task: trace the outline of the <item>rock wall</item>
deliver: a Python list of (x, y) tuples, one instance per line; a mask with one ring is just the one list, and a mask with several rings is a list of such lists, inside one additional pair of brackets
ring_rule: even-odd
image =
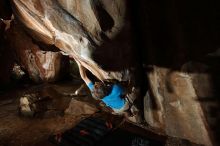
[[(42, 0), (36, 1), (12, 0), (11, 3), (17, 19), (24, 24), (28, 31), (34, 38), (43, 42), (46, 44), (54, 45), (59, 48), (65, 53), (79, 62), (100, 80), (109, 79), (115, 79), (122, 80), (125, 76), (119, 75), (123, 69), (128, 69), (128, 67), (124, 67), (126, 60), (126, 65), (132, 68), (134, 54), (134, 50), (131, 41), (131, 36), (129, 22), (127, 19), (126, 6), (127, 2), (122, 0), (116, 1), (79, 1), (75, 0), (69, 1), (70, 0), (51, 1), (53, 0), (46, 1)], [(103, 60), (103, 53), (107, 54)], [(121, 40), (128, 40), (125, 42)]]
[(199, 95), (196, 92), (197, 88), (194, 86), (193, 81), (195, 78), (193, 75), (178, 71), (170, 71), (169, 69), (160, 67), (153, 66), (151, 72), (148, 72), (148, 76), (149, 80), (150, 88), (149, 92), (145, 95), (144, 100), (144, 112), (146, 121), (152, 126), (163, 131), (167, 134), (176, 137), (181, 137), (193, 141), (197, 143), (208, 145), (212, 145), (207, 128), (207, 123), (204, 118), (204, 114), (198, 98)]
[[(16, 20), (22, 24), (29, 36), (43, 44), (56, 46), (65, 54), (79, 62), (93, 74), (97, 78), (101, 80), (108, 79), (113, 79), (131, 81), (133, 87), (137, 84), (142, 86), (142, 91), (145, 95), (144, 101), (140, 101), (144, 107), (144, 114), (146, 122), (154, 129), (158, 129), (165, 134), (177, 137), (185, 138), (194, 142), (206, 145), (213, 145), (215, 131), (216, 123), (212, 125), (213, 120), (208, 108), (211, 105), (203, 102), (207, 95), (210, 102), (220, 101), (216, 98), (219, 94), (217, 90), (219, 86), (219, 64), (215, 63), (219, 60), (218, 54), (219, 42), (219, 38), (217, 5), (213, 2), (208, 3), (187, 1), (179, 2), (172, 0), (161, 2), (143, 0), (137, 1), (115, 0), (46, 0), (10, 0)], [(208, 71), (198, 67), (197, 63), (208, 66)], [(215, 109), (218, 111), (219, 104), (216, 102)], [(220, 112), (216, 112), (216, 118)], [(197, 62), (193, 65), (191, 62)], [(39, 45), (34, 44), (35, 47)]]
[(16, 62), (22, 67), (22, 69), (26, 71), (31, 79), (35, 82), (38, 83), (43, 81), (46, 82), (50, 82), (55, 81), (61, 78), (63, 74), (67, 73), (69, 65), (68, 58), (65, 57), (59, 52), (48, 51), (44, 50), (38, 45), (33, 42), (31, 37), (28, 36), (23, 30), (21, 26), (15, 22), (12, 22), (10, 29), (6, 32), (6, 37), (8, 41), (9, 46), (13, 51), (16, 57), (15, 58)]
[(219, 66), (219, 60), (218, 49), (220, 45), (219, 40), (220, 31), (219, 29), (219, 11), (217, 7), (218, 2), (208, 2), (210, 3), (191, 1), (177, 1), (171, 0), (164, 2), (157, 2), (141, 0), (132, 7), (135, 9), (135, 21), (140, 24), (137, 28), (137, 36), (140, 41), (139, 46), (146, 49), (140, 49), (142, 61), (145, 65), (148, 78), (150, 91), (145, 95), (145, 118), (148, 122), (152, 126), (163, 130), (170, 135), (175, 135), (179, 137), (184, 137), (193, 141), (207, 145), (219, 145), (214, 140), (218, 141), (217, 135), (219, 133), (217, 121), (219, 121), (219, 80), (218, 74), (220, 73)]

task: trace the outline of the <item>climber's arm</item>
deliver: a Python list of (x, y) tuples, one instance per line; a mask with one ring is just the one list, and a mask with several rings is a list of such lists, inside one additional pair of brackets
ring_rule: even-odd
[(87, 77), (86, 73), (86, 69), (81, 65), (79, 65), (79, 70), (81, 78), (82, 78), (87, 85), (92, 81)]
[(86, 72), (86, 68), (85, 68), (80, 64), (78, 63), (80, 75), (81, 77), (89, 88), (91, 90), (92, 90), (94, 85), (93, 84), (91, 80), (87, 77)]

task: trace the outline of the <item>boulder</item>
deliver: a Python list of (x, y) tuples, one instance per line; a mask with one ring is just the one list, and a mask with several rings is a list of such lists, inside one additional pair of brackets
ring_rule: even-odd
[(16, 55), (16, 59), (18, 63), (22, 68), (22, 69), (26, 71), (31, 79), (36, 82), (50, 82), (58, 80), (64, 73), (65, 75), (65, 67), (68, 68), (68, 59), (65, 57), (59, 52), (48, 51), (42, 50), (40, 46), (37, 44), (33, 42), (33, 41), (23, 30), (17, 23), (13, 23), (11, 27), (7, 32), (7, 38), (11, 47)]
[(171, 136), (184, 138), (199, 144), (212, 145), (209, 135), (209, 129), (206, 125), (206, 121), (204, 121), (204, 114), (203, 110), (199, 101), (199, 95), (196, 90), (197, 90), (195, 83), (193, 82), (194, 78), (191, 74), (186, 73), (178, 71), (170, 71), (169, 69), (156, 66), (151, 66), (152, 70), (149, 72), (147, 74), (149, 81), (149, 86), (150, 90), (146, 94), (144, 98), (144, 113), (145, 119), (150, 126), (163, 132)]
[[(158, 2), (143, 0), (133, 2), (124, 0), (86, 0), (82, 1), (76, 0), (28, 0), (11, 0), (12, 7), (15, 15), (16, 20), (20, 21), (29, 35), (34, 39), (48, 45), (53, 45), (60, 49), (63, 53), (74, 59), (90, 71), (98, 80), (113, 79), (121, 81), (130, 81), (131, 87), (137, 89), (141, 84), (145, 93), (144, 102), (141, 98), (140, 102), (144, 108), (144, 113), (145, 119), (149, 126), (165, 134), (176, 137), (184, 138), (193, 142), (206, 145), (212, 145), (209, 127), (206, 123), (203, 110), (198, 100), (200, 95), (212, 95), (203, 92), (204, 88), (211, 92), (212, 85), (209, 77), (201, 75), (200, 69), (195, 71), (196, 76), (192, 75), (192, 71), (181, 70), (182, 66), (189, 61), (203, 58), (204, 56), (213, 52), (219, 47), (218, 36), (215, 30), (218, 21), (214, 20), (216, 16), (210, 14), (216, 9), (207, 9), (206, 3), (200, 2), (202, 10), (197, 2), (187, 1), (178, 1)], [(200, 81), (207, 81), (211, 84), (199, 85)], [(149, 88), (145, 87), (143, 83), (147, 78), (148, 82)], [(146, 73), (142, 66), (144, 64), (147, 68)], [(204, 22), (203, 17), (205, 17), (206, 22), (214, 22), (209, 24)], [(133, 98), (137, 96), (131, 94)]]
[[(12, 6), (15, 14), (15, 18), (19, 20), (26, 28), (32, 37), (46, 44), (54, 45), (64, 52), (66, 54), (82, 64), (86, 68), (96, 77), (101, 80), (108, 79), (128, 80), (130, 77), (130, 73), (126, 74), (127, 70), (129, 71), (131, 67), (135, 68), (134, 55), (134, 51), (131, 39), (132, 37), (130, 24), (127, 18), (128, 16), (126, 9), (127, 2), (122, 0), (116, 1), (80, 1), (74, 0), (70, 1), (66, 0), (60, 0), (56, 1), (50, 0), (46, 1), (42, 0), (37, 1), (35, 0), (28, 1), (22, 0), (11, 0)], [(105, 53), (105, 59), (103, 59), (103, 53)], [(126, 63), (127, 67), (123, 67)], [(126, 42), (121, 40), (127, 40)]]

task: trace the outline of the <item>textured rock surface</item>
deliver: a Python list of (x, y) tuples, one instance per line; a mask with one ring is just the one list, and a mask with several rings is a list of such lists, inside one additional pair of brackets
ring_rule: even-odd
[(153, 127), (163, 130), (167, 134), (172, 136), (181, 137), (185, 138), (200, 144), (211, 145), (211, 143), (208, 132), (206, 128), (206, 123), (201, 106), (198, 100), (198, 96), (192, 80), (194, 78), (188, 74), (181, 72), (175, 71), (171, 71), (168, 69), (154, 66), (151, 73), (148, 74), (150, 85), (150, 93), (146, 94), (145, 99), (145, 118), (148, 123)]
[[(140, 24), (137, 30), (141, 45), (144, 49), (140, 50), (143, 61), (146, 65), (153, 65), (153, 68), (147, 69), (150, 87), (150, 95), (145, 103), (151, 103), (150, 107), (145, 108), (151, 112), (146, 112), (147, 115), (146, 120), (154, 127), (161, 127), (166, 133), (186, 137), (199, 143), (203, 142), (207, 145), (211, 145), (209, 141), (213, 140), (213, 134), (218, 141), (219, 125), (216, 121), (219, 121), (219, 85), (219, 59), (217, 56), (218, 49), (220, 45), (219, 40), (220, 31), (219, 30), (219, 10), (218, 8), (219, 2), (212, 2), (208, 3), (204, 2), (188, 1), (177, 1), (173, 0), (157, 2), (148, 0), (141, 0), (136, 3), (136, 21)], [(213, 145), (220, 145), (214, 142)]]
[[(121, 74), (123, 68), (118, 60), (123, 60), (127, 62), (127, 65), (131, 65), (133, 55), (131, 41), (129, 41), (131, 38), (129, 28), (129, 23), (126, 19), (125, 9), (126, 7), (126, 1), (104, 1), (98, 2), (88, 1), (66, 0), (54, 1), (50, 0), (46, 1), (42, 0), (37, 1), (33, 0), (29, 1), (21, 0), (12, 0), (12, 5), (15, 12), (15, 16), (28, 28), (28, 32), (32, 34), (34, 38), (40, 40), (44, 43), (54, 45), (82, 64), (86, 68), (100, 80), (107, 79), (116, 78), (120, 80), (127, 77), (122, 75)], [(108, 72), (107, 69), (103, 70), (100, 66), (101, 65), (112, 70), (117, 70), (114, 72)], [(122, 34), (119, 38), (115, 38), (116, 34), (120, 33)], [(107, 54), (104, 60), (102, 56), (104, 52)], [(110, 41), (110, 39), (114, 39), (117, 41)], [(126, 23), (126, 27), (121, 28)], [(127, 42), (121, 41), (127, 39)], [(102, 64), (98, 64), (97, 62), (102, 62)], [(127, 32), (125, 33), (121, 33), (121, 31)], [(103, 47), (100, 47), (101, 43)], [(117, 69), (118, 65), (120, 69)], [(120, 43), (120, 45), (115, 45)]]
[(13, 49), (16, 56), (16, 59), (18, 63), (22, 68), (28, 72), (30, 78), (36, 82), (46, 81), (45, 82), (55, 81), (60, 78), (65, 71), (63, 70), (67, 70), (68, 66), (68, 60), (59, 52), (45, 51), (41, 49), (38, 45), (34, 43), (30, 37), (26, 34), (18, 24), (13, 23), (11, 27), (7, 32), (7, 38), (9, 41), (10, 47)]
[(82, 114), (86, 114), (91, 115), (97, 112), (98, 112), (98, 110), (94, 105), (90, 105), (87, 103), (80, 101), (74, 100), (76, 99), (71, 99), (70, 104), (69, 102), (69, 107), (65, 110), (65, 114), (74, 116), (78, 116)]
[[(166, 146), (201, 146), (191, 143), (190, 141), (182, 139), (170, 137), (162, 135), (156, 133), (150, 129), (146, 128), (145, 129), (139, 128), (132, 124), (128, 123), (121, 124), (121, 118), (117, 116), (115, 117), (105, 113), (96, 114), (92, 114), (97, 111), (96, 107), (91, 103), (91, 97), (77, 97), (71, 98), (66, 96), (62, 93), (71, 93), (80, 86), (71, 82), (67, 84), (49, 84), (29, 86), (20, 90), (12, 90), (4, 95), (0, 95), (1, 99), (5, 99), (0, 101), (0, 118), (1, 116), (0, 125), (0, 145), (15, 146), (21, 146), (19, 145), (28, 146), (54, 146), (47, 138), (52, 134), (58, 134), (63, 132), (73, 127), (83, 119), (89, 116), (96, 116), (104, 118), (116, 125), (119, 123), (121, 128), (139, 135), (157, 140), (166, 143)], [(47, 106), (40, 109), (41, 113), (36, 114), (33, 118), (28, 118), (23, 116), (19, 116), (18, 111), (17, 111), (21, 97), (28, 96), (28, 100), (37, 104), (44, 105), (47, 101)], [(64, 115), (62, 114), (57, 114), (57, 113), (65, 111)], [(45, 100), (44, 97), (49, 98), (49, 100)], [(77, 111), (74, 113), (70, 111)], [(88, 100), (86, 103), (85, 98)]]
[[(193, 69), (195, 66), (187, 62), (194, 60), (204, 61), (206, 55), (215, 51), (220, 46), (219, 41), (219, 34), (216, 29), (218, 25), (216, 19), (217, 13), (212, 13), (217, 10), (216, 4), (210, 2), (210, 7), (207, 8), (207, 4), (202, 2), (183, 1), (179, 2), (172, 0), (165, 2), (157, 2), (145, 0), (136, 1), (131, 3), (130, 7), (127, 5), (128, 1), (122, 0), (101, 0), (97, 1), (89, 0), (29, 0), (11, 0), (16, 19), (20, 21), (25, 27), (30, 36), (42, 43), (55, 46), (79, 62), (100, 80), (107, 79), (130, 80), (133, 82), (142, 82), (132, 77), (132, 71), (136, 72), (138, 63), (142, 59), (141, 64), (152, 65), (142, 77), (143, 81), (147, 75), (149, 83), (149, 91), (145, 99), (145, 119), (149, 125), (160, 130), (169, 135), (184, 138), (197, 143), (211, 145), (210, 138), (211, 132), (209, 133), (210, 128), (207, 124), (207, 119), (208, 111), (205, 116), (203, 106), (200, 102), (201, 97), (220, 95), (215, 91), (211, 91), (216, 88), (219, 81), (217, 66), (212, 66), (216, 71), (203, 74), (204, 70), (199, 68)], [(132, 31), (131, 22), (135, 23), (135, 31)], [(138, 47), (134, 47), (134, 40), (138, 41)], [(138, 51), (139, 58), (134, 58)], [(132, 35), (138, 38), (133, 40)], [(208, 66), (210, 65), (209, 58), (208, 60)]]
[[(0, 96), (2, 100), (0, 102), (0, 119), (1, 117), (0, 124), (0, 145), (16, 146), (23, 145), (27, 146), (31, 145), (42, 146), (54, 145), (48, 142), (48, 138), (51, 133), (59, 133), (71, 128), (81, 120), (84, 118), (89, 116), (89, 113), (84, 113), (83, 111), (77, 115), (67, 115), (61, 116), (63, 115), (57, 113), (61, 112), (63, 113), (66, 108), (68, 108), (71, 98), (65, 96), (61, 94), (64, 92), (69, 92), (77, 88), (79, 86), (72, 84), (59, 86), (61, 85), (50, 84), (46, 85), (28, 86), (27, 88), (23, 88), (23, 90), (15, 90), (11, 91), (4, 95), (1, 94)], [(33, 118), (28, 118), (18, 115), (18, 109), (20, 97), (24, 95), (24, 94), (35, 95), (39, 98), (45, 97), (49, 97), (51, 100), (44, 100), (36, 102), (36, 104), (44, 104), (46, 102), (50, 104), (46, 104), (48, 108), (43, 107), (43, 113), (40, 113)], [(62, 93), (61, 93), (57, 90), (62, 90)], [(82, 104), (78, 106), (80, 106), (83, 110)], [(35, 97), (31, 99), (36, 100)], [(43, 144), (39, 143), (43, 141)], [(84, 103), (84, 105), (88, 103)]]

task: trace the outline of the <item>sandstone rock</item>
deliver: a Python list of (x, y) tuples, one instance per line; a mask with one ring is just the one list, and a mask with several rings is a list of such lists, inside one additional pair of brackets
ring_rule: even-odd
[(69, 104), (71, 100), (70, 98), (58, 92), (57, 89), (59, 87), (46, 83), (48, 84), (43, 84), (33, 87), (31, 87), (20, 96), (20, 103), (19, 107), (21, 115), (25, 117), (30, 117), (34, 118), (35, 117), (52, 118), (58, 116), (63, 116), (64, 111), (67, 109)]
[(65, 110), (65, 114), (69, 115), (78, 116), (83, 114), (87, 115), (91, 115), (98, 111), (98, 109), (93, 105), (91, 105), (85, 102), (74, 100), (76, 99), (72, 99), (70, 103), (68, 108)]
[[(136, 60), (136, 50), (134, 47), (134, 43), (132, 40), (132, 31), (129, 17), (128, 2), (123, 0), (113, 1), (94, 1), (60, 0), (56, 1), (50, 0), (46, 1), (42, 0), (37, 1), (33, 0), (29, 1), (19, 0), (11, 0), (16, 19), (20, 21), (25, 27), (27, 32), (36, 40), (48, 45), (54, 45), (71, 58), (75, 59), (79, 63), (87, 69), (98, 79), (102, 81), (109, 79), (115, 79), (121, 81), (130, 81), (130, 88), (139, 88), (140, 82), (137, 81), (136, 76), (138, 76), (138, 68)], [(136, 90), (130, 90), (128, 94), (132, 94), (132, 102), (141, 95), (138, 94), (134, 96)]]
[[(129, 66), (133, 56), (132, 50), (131, 39), (129, 21), (126, 20), (126, 1), (101, 1), (100, 3), (91, 1), (76, 1), (60, 0), (55, 2), (51, 0), (47, 1), (42, 0), (38, 1), (33, 0), (29, 1), (19, 0), (12, 0), (12, 4), (15, 15), (26, 27), (31, 35), (35, 38), (45, 43), (54, 45), (79, 62), (100, 80), (109, 79), (114, 79), (123, 80), (123, 76), (120, 75), (123, 71), (122, 65), (118, 70), (117, 68), (121, 62), (119, 59), (127, 62)], [(105, 19), (109, 19), (109, 23), (113, 23), (109, 26), (102, 26)], [(103, 69), (101, 66), (108, 67), (113, 65), (109, 71)], [(107, 54), (104, 61), (102, 58), (103, 51)], [(120, 38), (115, 38), (116, 34), (120, 33), (121, 34)], [(122, 43), (121, 39), (127, 39), (127, 41)], [(105, 13), (105, 17), (101, 16), (102, 12)], [(113, 39), (117, 41), (106, 41), (106, 40)], [(115, 58), (111, 58), (114, 54)], [(118, 73), (119, 75), (115, 75), (114, 73)], [(126, 23), (126, 27), (121, 27), (125, 25)], [(101, 64), (96, 62), (103, 62)], [(125, 33), (121, 33), (122, 30)]]
[[(64, 54), (74, 59), (88, 70), (98, 79), (102, 81), (109, 79), (115, 79), (119, 81), (129, 81), (131, 89), (134, 88), (138, 89), (141, 82), (137, 81), (137, 76), (139, 76), (138, 65), (136, 58), (136, 51), (133, 40), (129, 12), (128, 2), (123, 0), (115, 1), (94, 1), (60, 0), (56, 1), (50, 0), (46, 1), (42, 0), (37, 1), (33, 0), (29, 1), (21, 0), (11, 0), (12, 5), (15, 16), (16, 19), (23, 24), (27, 33), (32, 36), (32, 38), (48, 45), (53, 45), (60, 49)], [(132, 100), (134, 101), (140, 95), (135, 95)], [(137, 90), (131, 90), (129, 94), (133, 95), (132, 92)]]
[(208, 129), (205, 122), (203, 118), (204, 114), (200, 104), (198, 101), (198, 96), (195, 89), (194, 85), (192, 81), (192, 77), (186, 73), (175, 71), (168, 70), (170, 69), (153, 66), (152, 71), (148, 73), (148, 77), (150, 86), (150, 92), (148, 92), (144, 98), (144, 103), (145, 111), (144, 109), (145, 118), (149, 125), (155, 128), (165, 132), (167, 135), (184, 138), (199, 144), (212, 145), (211, 141), (209, 137)]
[[(55, 1), (51, 0), (31, 0), (27, 1), (23, 0), (11, 0), (16, 19), (20, 21), (25, 27), (28, 33), (35, 39), (47, 44), (54, 45), (88, 69), (94, 76), (101, 80), (110, 79), (116, 79), (120, 81), (131, 81), (133, 86), (142, 81), (135, 78), (138, 74), (139, 70), (137, 66), (139, 59), (143, 58), (140, 66), (145, 63), (153, 65), (151, 70), (141, 77), (143, 80), (147, 75), (149, 82), (149, 90), (146, 94), (144, 101), (145, 114), (145, 118), (148, 124), (152, 127), (160, 130), (166, 134), (172, 136), (184, 138), (199, 144), (212, 145), (208, 131), (209, 127), (206, 124), (201, 106), (197, 98), (202, 95), (207, 95), (207, 93), (202, 91), (206, 88), (206, 85), (199, 85), (200, 79), (209, 80), (207, 76), (201, 76), (197, 77), (193, 76), (188, 72), (180, 71), (181, 66), (190, 59), (201, 58), (204, 54), (211, 53), (217, 45), (213, 47), (213, 41), (207, 38), (212, 33), (202, 33), (209, 31), (198, 28), (207, 25), (201, 23), (203, 17), (191, 17), (193, 6), (189, 12), (185, 5), (198, 6), (198, 4), (191, 1), (186, 1), (178, 3), (174, 1), (164, 2), (159, 3), (157, 2), (141, 0), (131, 4), (141, 4), (136, 10), (129, 14), (128, 1), (122, 0), (113, 1), (103, 0), (95, 1), (59, 0)], [(134, 46), (132, 38), (131, 20), (128, 19), (131, 14), (135, 15), (135, 24), (140, 23), (136, 27), (138, 32), (139, 46), (148, 49), (138, 49), (140, 58), (136, 58), (135, 54), (137, 49)], [(193, 15), (197, 16), (200, 12), (204, 16), (208, 16), (205, 11), (201, 11)], [(185, 26), (182, 22), (187, 22)], [(208, 91), (212, 92), (210, 87)], [(190, 22), (193, 21), (192, 27)], [(180, 12), (176, 7), (180, 8)], [(209, 28), (213, 28), (211, 24)], [(196, 71), (197, 76), (199, 71)]]
[(29, 117), (33, 117), (35, 112), (34, 110), (35, 106), (32, 102), (31, 104), (28, 98), (29, 97), (21, 97), (20, 100), (20, 111), (22, 115)]
[[(187, 72), (190, 76), (192, 80), (193, 87), (195, 90), (196, 94), (198, 97), (197, 99), (201, 106), (203, 110), (204, 116), (204, 122), (206, 123), (211, 135), (218, 135), (219, 131), (219, 127), (220, 111), (220, 104), (218, 96), (219, 86), (218, 88), (219, 82), (218, 76), (219, 72), (219, 69), (218, 71), (219, 65), (217, 64), (216, 66), (216, 62), (210, 63), (192, 61), (185, 63), (182, 67), (183, 72)], [(214, 142), (216, 142), (212, 145), (217, 145), (218, 137), (215, 137)]]
[(58, 80), (62, 75), (62, 73), (65, 73), (64, 68), (68, 66), (68, 61), (61, 53), (57, 52), (47, 51), (43, 51), (38, 45), (34, 43), (30, 37), (23, 31), (21, 27), (18, 26), (18, 24), (13, 24), (9, 30), (7, 32), (7, 38), (9, 41), (10, 47), (15, 50), (16, 58), (17, 61), (22, 68), (27, 71), (31, 79), (36, 82), (40, 82), (42, 81), (49, 82)]
[(12, 77), (13, 79), (18, 80), (22, 79), (25, 75), (25, 73), (18, 64), (15, 63), (12, 70)]
[(185, 72), (186, 72), (191, 76), (193, 85), (195, 89), (197, 96), (201, 98), (211, 97), (215, 96), (214, 94), (213, 79), (211, 75), (210, 68), (208, 65), (197, 62), (186, 62), (182, 67), (182, 71)]

